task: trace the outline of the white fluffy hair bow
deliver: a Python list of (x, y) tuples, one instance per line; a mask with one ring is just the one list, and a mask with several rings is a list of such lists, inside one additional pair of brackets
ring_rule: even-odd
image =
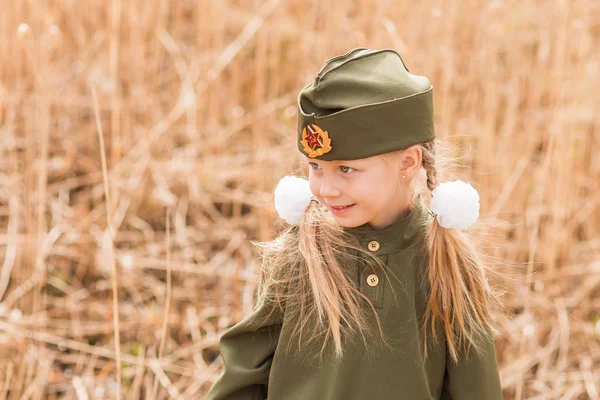
[(305, 179), (295, 176), (289, 175), (282, 178), (279, 182), (274, 192), (274, 204), (279, 216), (291, 225), (297, 225), (300, 221), (302, 216), (312, 200), (318, 200), (313, 194), (310, 189), (309, 182)]
[(431, 211), (435, 213), (438, 221), (442, 227), (464, 230), (473, 224), (478, 219), (480, 206), (479, 201), (479, 194), (471, 185), (460, 180), (446, 182), (441, 184), (432, 191), (431, 207)]

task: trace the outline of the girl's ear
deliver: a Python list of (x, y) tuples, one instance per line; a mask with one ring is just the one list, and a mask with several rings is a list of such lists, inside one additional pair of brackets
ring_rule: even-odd
[(400, 173), (407, 176), (411, 178), (415, 176), (422, 163), (422, 150), (420, 145), (414, 145), (406, 149), (405, 149), (402, 155), (401, 162)]

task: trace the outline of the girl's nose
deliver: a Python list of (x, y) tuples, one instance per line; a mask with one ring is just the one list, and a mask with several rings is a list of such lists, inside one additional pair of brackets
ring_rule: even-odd
[(325, 198), (330, 197), (337, 197), (341, 194), (339, 189), (338, 189), (336, 185), (329, 181), (324, 179), (321, 183), (319, 190), (319, 194), (323, 197)]

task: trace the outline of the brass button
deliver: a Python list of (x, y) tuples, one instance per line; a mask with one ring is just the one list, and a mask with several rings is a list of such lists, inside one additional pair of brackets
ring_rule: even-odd
[(380, 248), (380, 244), (376, 241), (370, 241), (368, 244), (368, 248), (369, 250), (374, 252), (379, 250)]
[(370, 274), (367, 278), (367, 281), (368, 285), (373, 287), (377, 285), (379, 281), (379, 280), (378, 276), (374, 274)]

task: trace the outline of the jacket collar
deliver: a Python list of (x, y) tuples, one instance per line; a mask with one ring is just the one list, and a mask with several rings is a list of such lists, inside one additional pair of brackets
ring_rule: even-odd
[[(422, 225), (426, 219), (432, 219), (434, 215), (432, 211), (427, 208), (420, 194), (419, 193), (415, 199), (414, 205), (409, 214), (403, 217), (391, 224), (383, 228), (377, 229), (373, 229), (366, 223), (357, 227), (343, 228), (345, 232), (349, 233), (358, 239), (362, 248), (376, 255), (382, 255), (396, 252), (408, 247), (414, 238), (415, 234), (419, 233), (422, 229)], [(371, 241), (375, 241), (379, 243), (379, 249), (374, 251), (367, 246)]]

